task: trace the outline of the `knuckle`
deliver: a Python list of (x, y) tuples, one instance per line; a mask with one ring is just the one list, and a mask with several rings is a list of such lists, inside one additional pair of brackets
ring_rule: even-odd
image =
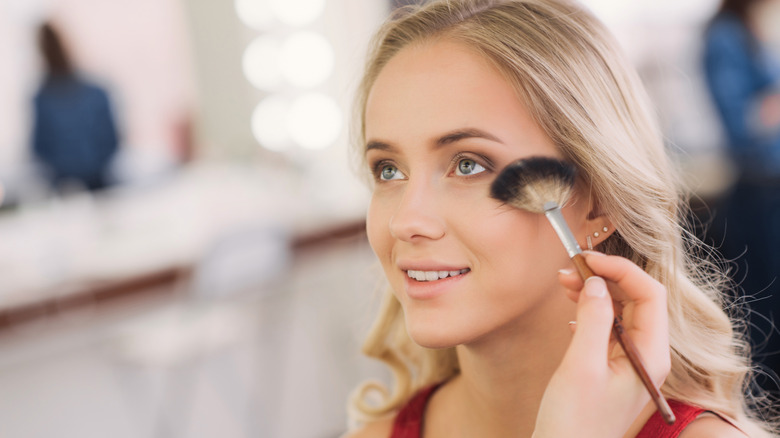
[(655, 279), (651, 279), (651, 285), (648, 289), (649, 291), (655, 298), (660, 299), (665, 301), (667, 296), (667, 288), (661, 283)]

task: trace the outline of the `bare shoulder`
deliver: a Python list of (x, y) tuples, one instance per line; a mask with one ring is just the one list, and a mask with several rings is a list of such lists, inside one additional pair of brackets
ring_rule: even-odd
[(342, 438), (389, 438), (392, 432), (393, 418), (387, 418), (374, 421), (367, 423), (358, 429), (346, 433)]
[(703, 414), (684, 429), (679, 438), (746, 438), (747, 435), (723, 419), (713, 414)]

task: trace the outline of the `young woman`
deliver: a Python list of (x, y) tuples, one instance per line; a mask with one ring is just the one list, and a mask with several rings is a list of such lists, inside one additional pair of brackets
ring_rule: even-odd
[[(349, 437), (619, 437), (650, 436), (717, 437), (772, 436), (767, 425), (754, 419), (743, 392), (749, 369), (742, 339), (722, 309), (723, 301), (712, 267), (685, 252), (695, 242), (680, 225), (681, 205), (678, 186), (645, 95), (636, 76), (603, 26), (585, 10), (565, 0), (453, 0), (436, 2), (393, 19), (380, 30), (370, 55), (357, 104), (360, 154), (372, 177), (373, 193), (367, 220), (368, 238), (391, 286), (363, 352), (387, 363), (396, 377), (392, 391), (371, 383), (357, 391), (352, 408), (363, 425)], [(595, 246), (585, 259), (597, 276), (582, 285), (556, 235), (543, 216), (514, 209), (489, 197), (489, 187), (498, 172), (513, 160), (533, 156), (557, 157), (577, 165), (580, 177), (564, 215), (582, 247)], [(648, 394), (619, 347), (610, 338), (614, 300), (621, 304), (624, 325), (644, 357), (650, 375), (671, 402), (679, 419), (672, 428), (664, 427)], [(373, 404), (375, 391), (385, 397)]]

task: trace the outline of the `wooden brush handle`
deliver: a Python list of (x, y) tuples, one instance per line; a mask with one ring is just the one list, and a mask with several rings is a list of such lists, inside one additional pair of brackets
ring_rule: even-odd
[[(627, 356), (635, 371), (639, 376), (664, 420), (668, 424), (673, 424), (675, 421), (675, 417), (665, 398), (652, 381), (647, 371), (642, 358), (638, 350), (633, 342), (626, 332), (619, 318), (616, 316), (613, 323), (613, 332)], [(576, 254), (571, 258), (583, 281), (595, 275), (587, 265), (582, 254)]]

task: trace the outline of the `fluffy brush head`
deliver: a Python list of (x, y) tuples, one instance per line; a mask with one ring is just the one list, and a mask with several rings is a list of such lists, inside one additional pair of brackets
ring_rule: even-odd
[(564, 206), (571, 194), (576, 174), (576, 169), (574, 165), (558, 159), (547, 157), (531, 157), (513, 162), (501, 171), (491, 186), (491, 197), (517, 208), (536, 213), (543, 213), (551, 207), (551, 202), (560, 207)]

